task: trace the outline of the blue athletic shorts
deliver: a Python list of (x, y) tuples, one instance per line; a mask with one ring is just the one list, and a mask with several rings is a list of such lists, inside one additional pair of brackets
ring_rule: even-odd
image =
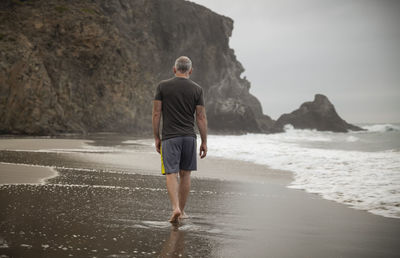
[(195, 137), (191, 136), (180, 136), (172, 138), (161, 141), (161, 171), (163, 175), (173, 173), (178, 173), (181, 169), (190, 171), (197, 170), (197, 163), (196, 148), (197, 142)]

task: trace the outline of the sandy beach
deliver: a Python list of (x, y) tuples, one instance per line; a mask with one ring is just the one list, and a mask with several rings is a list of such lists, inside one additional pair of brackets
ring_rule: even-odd
[[(164, 178), (160, 173), (159, 155), (150, 147), (138, 144), (128, 146), (132, 151), (122, 151), (126, 137), (95, 136), (89, 139), (58, 139), (48, 138), (0, 139), (0, 257), (7, 257), (322, 257), (399, 257), (400, 220), (383, 217), (323, 199), (317, 195), (285, 187), (293, 180), (292, 172), (276, 170), (246, 162), (207, 157), (199, 162), (199, 170), (193, 173), (192, 188), (187, 207), (188, 218), (175, 227), (167, 222), (170, 210)], [(119, 149), (113, 150), (117, 144)]]

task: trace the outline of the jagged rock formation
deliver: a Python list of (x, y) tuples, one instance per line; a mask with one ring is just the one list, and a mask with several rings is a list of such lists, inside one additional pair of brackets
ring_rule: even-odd
[(316, 129), (320, 131), (347, 132), (349, 130), (358, 131), (363, 129), (357, 126), (348, 123), (344, 120), (340, 118), (336, 111), (334, 106), (328, 99), (327, 97), (321, 94), (316, 94), (312, 102), (306, 102), (301, 105), (298, 109), (294, 111), (289, 114), (284, 114), (279, 117), (271, 128), (271, 132), (283, 132), (284, 125), (289, 124), (293, 125), (294, 128), (303, 129)]
[(238, 61), (228, 43), (233, 27), (233, 22), (230, 18), (219, 15), (202, 6), (182, 0), (121, 0), (117, 1), (97, 0), (90, 1), (66, 0), (38, 0), (34, 1), (4, 0), (0, 2), (0, 133), (44, 135), (62, 133), (81, 133), (106, 131), (135, 133), (151, 130), (151, 101), (158, 81), (172, 76), (172, 65), (177, 56), (184, 55), (190, 56), (195, 67), (192, 79), (204, 87), (210, 130), (235, 132), (265, 132), (273, 125), (273, 120), (263, 114), (259, 101), (249, 93), (250, 82), (240, 77), (244, 69)]

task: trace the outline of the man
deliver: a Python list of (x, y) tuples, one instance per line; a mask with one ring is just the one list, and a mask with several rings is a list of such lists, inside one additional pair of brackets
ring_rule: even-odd
[[(196, 113), (196, 120), (201, 138), (201, 144), (199, 150), (200, 157), (203, 158), (207, 155), (207, 122), (204, 104), (203, 91), (201, 87), (189, 78), (193, 71), (191, 60), (185, 56), (181, 56), (175, 62), (173, 69), (175, 77), (167, 80), (162, 81), (158, 84), (153, 104), (152, 123), (156, 149), (161, 155), (162, 174), (166, 175), (166, 184), (173, 211), (169, 221), (173, 223), (177, 222), (179, 218), (186, 218), (184, 211), (186, 202), (190, 189), (190, 179), (191, 171), (197, 170), (196, 145), (196, 135), (194, 129), (194, 116)], [(161, 115), (163, 119), (162, 136), (161, 142), (159, 131)]]

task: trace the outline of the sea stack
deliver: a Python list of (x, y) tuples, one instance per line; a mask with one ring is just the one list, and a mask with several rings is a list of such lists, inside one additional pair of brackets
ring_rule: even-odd
[(299, 108), (288, 114), (284, 114), (279, 117), (274, 124), (270, 130), (272, 132), (283, 132), (284, 125), (289, 124), (293, 125), (294, 128), (303, 129), (315, 129), (321, 131), (344, 132), (348, 132), (348, 130), (359, 131), (364, 129), (354, 125), (348, 123), (339, 116), (336, 111), (334, 106), (328, 99), (325, 95), (320, 94), (316, 94), (312, 102), (304, 102)]

